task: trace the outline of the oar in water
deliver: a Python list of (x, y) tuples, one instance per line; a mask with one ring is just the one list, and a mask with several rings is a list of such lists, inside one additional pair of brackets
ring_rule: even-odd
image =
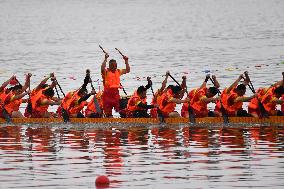
[[(226, 110), (225, 110), (223, 105), (221, 99), (220, 100), (221, 110), (224, 123), (226, 126), (229, 122), (229, 120)], [(217, 90), (218, 92), (218, 96), (221, 97), (221, 92), (220, 91), (216, 86), (216, 84), (210, 76), (209, 78), (210, 80)]]
[[(256, 96), (256, 97), (258, 101), (258, 105), (260, 112), (261, 116), (260, 114), (260, 117), (268, 118), (269, 117), (268, 113), (265, 109), (259, 98)], [(254, 94), (256, 93), (256, 92), (252, 83), (249, 76), (247, 71), (245, 72), (244, 73), (244, 74), (246, 78), (246, 79), (249, 83), (248, 82), (249, 87)]]
[[(96, 97), (96, 95), (94, 95), (94, 103), (97, 113), (100, 114), (102, 113), (102, 111), (100, 107), (99, 103)], [(92, 90), (96, 90), (95, 89), (93, 85), (92, 78), (91, 81), (91, 86)], [(88, 72), (89, 72), (90, 75), (90, 70), (85, 71)]]
[[(160, 123), (164, 123), (165, 121), (164, 117), (160, 109), (159, 108), (158, 106), (157, 108), (157, 112)], [(147, 81), (148, 79), (151, 83), (151, 85), (150, 86), (153, 97), (154, 99), (155, 97), (155, 96), (152, 85), (152, 82), (148, 76)]]
[(2, 106), (2, 114), (7, 123), (9, 123), (13, 120), (12, 119), (7, 111), (4, 106), (4, 103)]
[[(188, 103), (188, 107), (189, 119), (192, 124), (196, 123), (195, 116), (192, 108), (191, 107), (189, 101)], [(168, 74), (171, 78), (177, 85), (181, 87), (181, 86), (177, 80), (170, 74)], [(187, 88), (186, 87), (185, 91), (186, 89), (187, 96), (188, 94)]]

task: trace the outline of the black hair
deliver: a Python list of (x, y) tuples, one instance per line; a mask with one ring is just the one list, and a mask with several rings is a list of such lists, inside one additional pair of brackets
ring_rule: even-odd
[(168, 85), (167, 89), (173, 89), (174, 87), (174, 85)]
[(218, 89), (215, 87), (209, 87), (208, 91), (213, 95), (215, 96), (218, 92)]
[(46, 84), (42, 84), (40, 87), (43, 89), (48, 87), (50, 85)]
[(19, 85), (16, 85), (12, 87), (9, 88), (10, 91), (14, 91), (20, 89), (22, 89), (22, 85), (18, 84)]
[(87, 93), (88, 93), (88, 91), (85, 87), (81, 87), (79, 91), (78, 92), (79, 95), (83, 94), (84, 92)]
[(109, 59), (109, 64), (114, 63), (112, 62), (116, 62), (116, 60), (115, 59), (111, 59), (110, 61)]
[(246, 90), (246, 86), (243, 84), (239, 84), (236, 89), (239, 91), (244, 90)]
[(183, 89), (179, 86), (177, 85), (172, 88), (172, 92), (175, 94), (177, 94)]
[(275, 93), (279, 95), (283, 95), (284, 93), (284, 87), (282, 86), (277, 87), (274, 91)]
[(137, 93), (137, 94), (141, 94), (145, 91), (147, 90), (144, 86), (140, 86), (139, 88), (138, 86)]
[(53, 97), (54, 95), (54, 90), (53, 89), (49, 87), (50, 88), (45, 89), (43, 92), (44, 95), (49, 97)]

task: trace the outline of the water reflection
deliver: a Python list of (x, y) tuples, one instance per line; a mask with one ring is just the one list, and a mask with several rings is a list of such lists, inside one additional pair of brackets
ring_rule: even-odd
[[(200, 184), (204, 186), (213, 183), (212, 188), (225, 188), (224, 183), (236, 181), (241, 182), (247, 182), (254, 186), (267, 180), (262, 177), (273, 177), (274, 182), (273, 186), (277, 187), (281, 185), (284, 176), (282, 172), (283, 162), (283, 137), (284, 131), (283, 127), (277, 126), (223, 127), (217, 128), (181, 126), (155, 126), (111, 127), (105, 128), (93, 126), (75, 126), (70, 127), (42, 126), (0, 126), (0, 147), (1, 179), (10, 178), (5, 182), (6, 186), (38, 187), (42, 185), (34, 181), (40, 179), (44, 187), (55, 183), (60, 187), (73, 187), (78, 186), (93, 187), (95, 178), (99, 174), (107, 174), (113, 182), (110, 186), (128, 188), (154, 185), (161, 187), (165, 185), (175, 187), (171, 180), (179, 183), (178, 188), (186, 188), (189, 183), (193, 184), (192, 188), (196, 188)], [(54, 175), (66, 180), (65, 182), (56, 182)], [(79, 179), (78, 184), (71, 181), (75, 178)], [(236, 187), (236, 182), (227, 185)], [(30, 185), (24, 185), (28, 180)]]

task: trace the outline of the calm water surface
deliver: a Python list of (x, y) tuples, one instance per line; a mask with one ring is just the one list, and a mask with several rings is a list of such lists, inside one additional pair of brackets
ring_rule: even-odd
[[(185, 74), (189, 79), (189, 88), (198, 87), (205, 77), (205, 71), (218, 76), (222, 89), (230, 84), (245, 70), (249, 71), (255, 87), (266, 86), (281, 79), (281, 73), (284, 69), (284, 21), (284, 0), (103, 0), (0, 0), (0, 84), (14, 73), (22, 83), (25, 72), (33, 72), (32, 87), (38, 84), (44, 75), (54, 71), (65, 92), (81, 85), (86, 68), (91, 68), (93, 80), (99, 79), (96, 89), (101, 85), (99, 70), (104, 55), (98, 47), (99, 43), (106, 48), (112, 58), (117, 59), (119, 67), (124, 67), (122, 59), (113, 48), (117, 47), (129, 57), (132, 72), (122, 77), (122, 83), (130, 95), (138, 85), (145, 84), (146, 76), (151, 76), (154, 83), (154, 89), (158, 88), (163, 79), (162, 75), (168, 70), (178, 79)], [(98, 126), (86, 125), (10, 126), (0, 125), (0, 188), (95, 188), (94, 179), (100, 174), (107, 174), (112, 182), (110, 187), (125, 188), (236, 188), (242, 187), (267, 188), (283, 188), (284, 183), (283, 138), (283, 127), (271, 126), (251, 126), (228, 128), (216, 128), (180, 126), (164, 127), (157, 126), (125, 127)]]
[(108, 175), (111, 181), (110, 187), (117, 188), (243, 188), (251, 187), (258, 188), (282, 188), (284, 184), (283, 162), (284, 150), (284, 126), (269, 126), (213, 127), (195, 127), (183, 125), (177, 126), (131, 126), (79, 125), (69, 125), (53, 126), (0, 126), (0, 162), (1, 168), (0, 175), (1, 188), (29, 188), (33, 187), (50, 188), (95, 188), (95, 178), (101, 174)]

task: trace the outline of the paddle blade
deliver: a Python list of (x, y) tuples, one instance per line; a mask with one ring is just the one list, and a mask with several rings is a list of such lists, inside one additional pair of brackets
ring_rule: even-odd
[(195, 116), (193, 110), (190, 106), (189, 104), (188, 107), (189, 119), (190, 123), (195, 124), (196, 123)]
[(61, 109), (62, 113), (63, 120), (66, 124), (66, 122), (70, 122), (69, 116), (67, 111), (63, 108), (62, 107), (62, 111)]
[(9, 114), (5, 108), (3, 106), (2, 113), (2, 114), (7, 123), (11, 123), (12, 120)]
[(100, 107), (99, 103), (95, 95), (94, 96), (94, 103), (97, 113), (100, 114), (102, 113), (102, 111)]

